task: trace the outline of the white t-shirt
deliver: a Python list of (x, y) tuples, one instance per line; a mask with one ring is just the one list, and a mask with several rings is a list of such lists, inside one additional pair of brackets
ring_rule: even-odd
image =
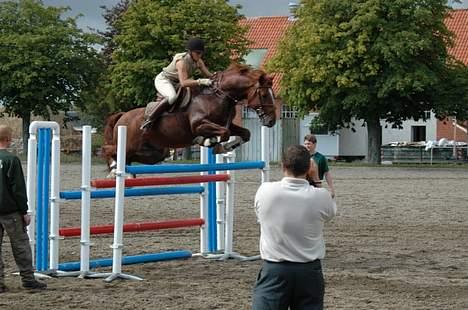
[(281, 181), (263, 183), (259, 188), (255, 197), (255, 209), (258, 221), (261, 227), (260, 246), (260, 252), (262, 259), (277, 262), (283, 261), (298, 262), (307, 262), (325, 258), (325, 245), (323, 237), (323, 229), (324, 223), (336, 215), (337, 207), (330, 194), (326, 189), (313, 187), (304, 179), (285, 177)]

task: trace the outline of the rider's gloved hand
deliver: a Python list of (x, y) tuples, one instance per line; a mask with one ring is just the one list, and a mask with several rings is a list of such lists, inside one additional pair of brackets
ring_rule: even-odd
[(203, 86), (211, 86), (212, 84), (212, 80), (211, 80), (207, 78), (197, 79), (198, 85)]

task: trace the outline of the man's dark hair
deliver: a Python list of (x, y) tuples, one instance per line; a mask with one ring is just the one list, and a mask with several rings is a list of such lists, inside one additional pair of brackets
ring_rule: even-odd
[(283, 155), (282, 162), (284, 168), (295, 176), (303, 175), (307, 173), (310, 167), (310, 154), (304, 146), (300, 145), (293, 145), (288, 147), (286, 151)]
[(308, 141), (315, 144), (317, 141), (317, 139), (315, 135), (313, 134), (308, 134), (304, 137), (304, 141)]

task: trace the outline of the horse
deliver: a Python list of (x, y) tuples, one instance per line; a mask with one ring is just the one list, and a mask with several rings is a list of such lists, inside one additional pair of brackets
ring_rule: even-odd
[[(111, 115), (105, 120), (103, 154), (108, 164), (109, 170), (115, 168), (117, 141), (117, 128), (122, 125), (127, 126), (126, 164), (137, 162), (147, 164), (155, 164), (161, 162), (170, 155), (170, 149), (187, 147), (193, 145), (213, 147), (213, 153), (224, 153), (232, 150), (249, 141), (251, 136), (249, 130), (233, 123), (236, 113), (236, 105), (242, 105), (252, 109), (257, 112), (263, 126), (272, 127), (276, 121), (276, 108), (274, 102), (274, 94), (272, 88), (272, 79), (262, 70), (254, 69), (249, 66), (240, 64), (231, 64), (226, 70), (215, 74), (212, 78), (213, 84), (209, 87), (191, 87), (191, 102), (185, 107), (165, 112), (147, 129), (143, 130), (139, 128), (143, 121), (145, 108), (138, 108), (125, 112), (119, 112)], [(235, 137), (229, 141), (230, 137)]]

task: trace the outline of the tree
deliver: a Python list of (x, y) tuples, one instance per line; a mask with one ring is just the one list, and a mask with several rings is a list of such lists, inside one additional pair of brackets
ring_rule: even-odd
[(450, 9), (444, 0), (400, 0), (396, 1), (374, 0), (304, 0), (298, 11), (298, 19), (282, 41), (277, 55), (269, 65), (270, 70), (282, 73), (281, 92), (284, 99), (304, 113), (314, 109), (320, 111), (321, 118), (333, 127), (350, 126), (353, 118), (365, 120), (368, 131), (368, 162), (380, 163), (381, 129), (381, 119), (398, 128), (407, 119), (424, 119), (425, 111), (433, 110), (440, 119), (449, 115), (466, 120), (468, 111), (468, 69), (449, 55), (447, 50), (453, 43), (452, 35), (445, 26), (444, 19), (449, 17)]
[(23, 144), (26, 148), (28, 129), (32, 114), (49, 118), (51, 114), (56, 114), (60, 111), (68, 109), (72, 106), (85, 107), (85, 103), (93, 102), (93, 91), (97, 80), (102, 68), (99, 54), (93, 45), (97, 43), (99, 38), (95, 35), (85, 33), (76, 26), (76, 18), (62, 18), (61, 15), (69, 9), (63, 8), (45, 7), (41, 1), (27, 0), (0, 2), (0, 101), (5, 108), (5, 112), (23, 118)]
[(112, 54), (116, 47), (113, 41), (114, 37), (119, 34), (119, 32), (115, 25), (127, 10), (132, 0), (119, 0), (121, 1), (114, 6), (109, 8), (104, 6), (100, 7), (105, 10), (103, 16), (106, 22), (107, 26), (106, 31), (99, 31), (99, 34), (103, 37), (104, 41), (104, 46), (102, 50), (103, 55), (107, 65), (110, 65), (112, 60)]
[(101, 52), (104, 64), (104, 70), (96, 88), (95, 104), (89, 107), (87, 115), (88, 121), (101, 130), (104, 124), (103, 119), (103, 115), (107, 115), (115, 109), (114, 99), (111, 91), (112, 85), (109, 81), (110, 72), (112, 61), (112, 55), (117, 47), (114, 41), (114, 37), (120, 33), (116, 26), (116, 25), (128, 8), (132, 0), (120, 0), (115, 6), (111, 7), (101, 6), (104, 11), (103, 16), (107, 26), (106, 31), (98, 31), (98, 33), (101, 37), (102, 41)]
[(237, 23), (241, 17), (236, 8), (231, 6), (224, 1), (210, 0), (174, 0), (162, 1), (140, 0), (131, 2), (124, 14), (119, 11), (120, 18), (112, 19), (112, 25), (115, 29), (115, 35), (112, 41), (112, 63), (109, 69), (109, 80), (107, 101), (113, 110), (126, 110), (139, 106), (145, 105), (155, 97), (154, 80), (155, 75), (168, 65), (174, 54), (185, 50), (185, 43), (188, 38), (196, 36), (205, 40), (207, 46), (204, 58), (209, 68), (213, 71), (225, 69), (230, 62), (230, 57), (232, 52), (242, 55), (246, 53), (248, 42), (245, 37), (246, 29)]

